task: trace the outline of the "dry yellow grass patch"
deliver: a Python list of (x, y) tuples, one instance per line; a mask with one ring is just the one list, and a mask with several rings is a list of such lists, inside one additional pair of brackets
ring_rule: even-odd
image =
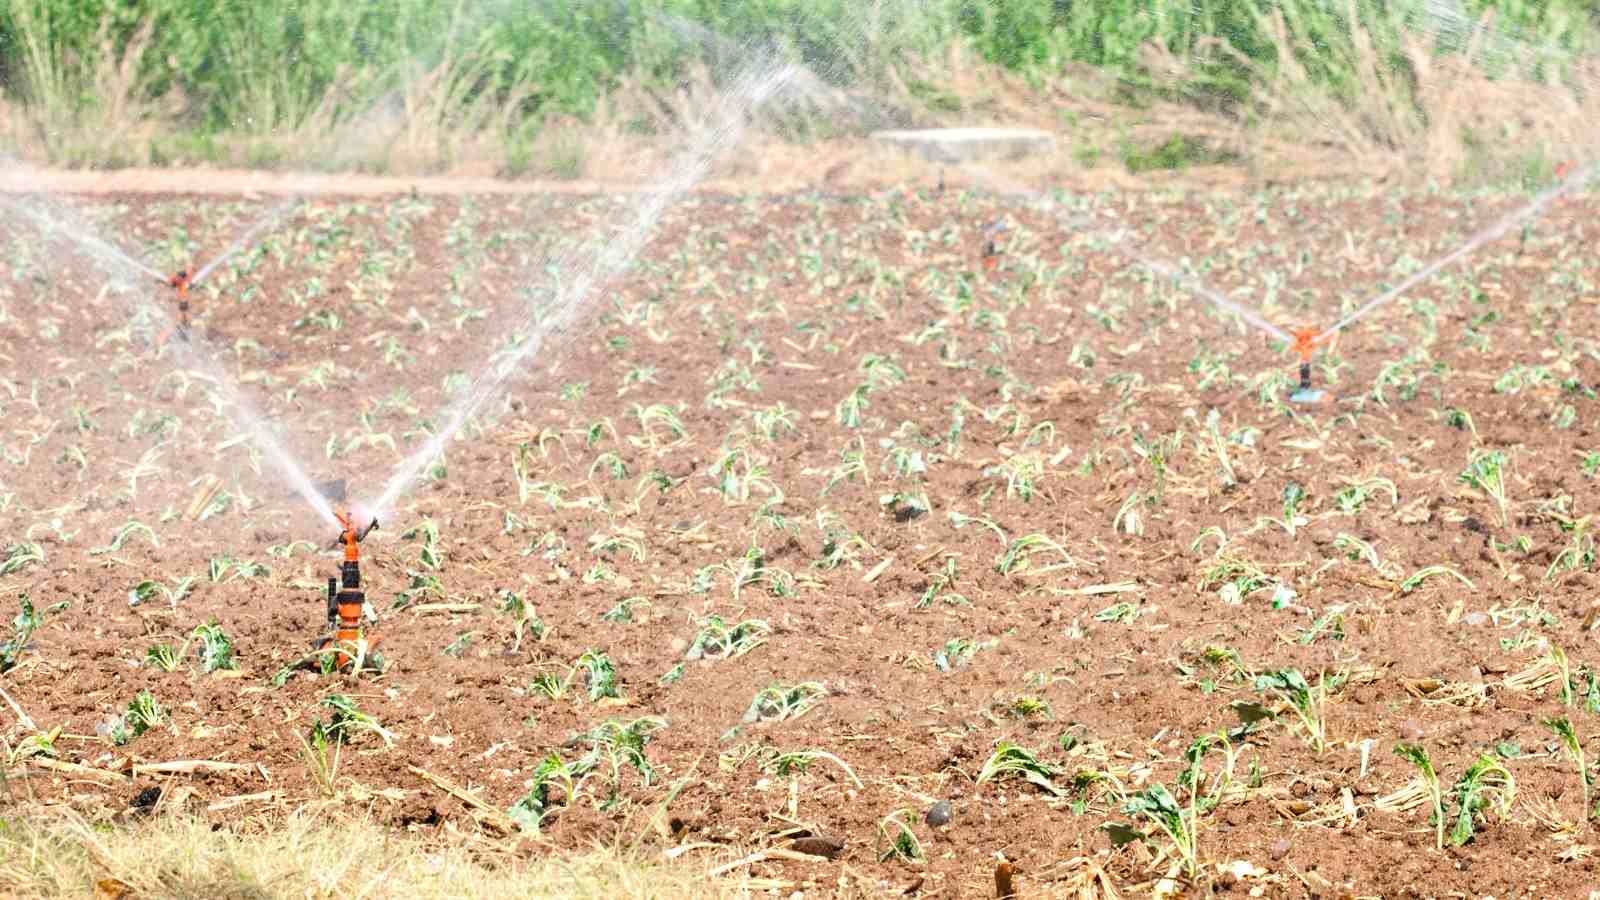
[(0, 896), (110, 900), (149, 898), (263, 898), (408, 898), (650, 898), (654, 900), (720, 900), (765, 895), (781, 885), (735, 873), (714, 879), (706, 874), (721, 858), (709, 853), (669, 862), (657, 851), (598, 848), (578, 855), (513, 852), (504, 844), (461, 834), (450, 840), (423, 840), (364, 822), (334, 821), (303, 811), (267, 825), (243, 825), (215, 829), (204, 820), (178, 815), (162, 816), (129, 827), (92, 824), (72, 813), (0, 817)]

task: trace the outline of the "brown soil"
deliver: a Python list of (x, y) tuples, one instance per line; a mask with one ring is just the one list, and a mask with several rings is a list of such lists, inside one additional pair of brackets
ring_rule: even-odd
[[(159, 338), (168, 298), (105, 288), (102, 269), (12, 224), (0, 260), (1, 506), (12, 545), (37, 544), (45, 558), (0, 577), (0, 593), (29, 595), (45, 620), (0, 684), (74, 770), (20, 760), (7, 778), (11, 797), (119, 816), (146, 787), (191, 788), (221, 822), (324, 799), (301, 747), (328, 694), (344, 693), (396, 735), (356, 734), (338, 759), (333, 805), (416, 830), (487, 829), (522, 796), (551, 752), (576, 763), (594, 725), (660, 717), (645, 751), (655, 779), (602, 763), (544, 823), (542, 853), (612, 839), (782, 847), (806, 831), (845, 843), (833, 859), (757, 861), (753, 869), (823, 893), (920, 888), (920, 897), (992, 897), (997, 853), (1014, 865), (1021, 897), (1063, 896), (1096, 871), (1126, 894), (1148, 894), (1169, 871), (1194, 896), (1569, 896), (1597, 879), (1578, 775), (1541, 719), (1567, 715), (1593, 755), (1596, 711), (1588, 706), (1595, 480), (1582, 466), (1594, 439), (1594, 200), (1563, 204), (1525, 240), (1509, 238), (1348, 331), (1319, 361), (1320, 406), (1287, 406), (1291, 358), (1041, 211), (1009, 212), (973, 197), (901, 192), (849, 198), (699, 198), (671, 207), (638, 267), (600, 292), (450, 447), (444, 473), (413, 490), (364, 545), (363, 571), (389, 670), (359, 679), (299, 672), (278, 688), (268, 680), (319, 636), (333, 535), (303, 506)], [(630, 210), (608, 196), (321, 197), (197, 292), (197, 332), (316, 478), (347, 478), (354, 498), (372, 496), (459, 385), (503, 345), (548, 250)], [(1260, 193), (1084, 198), (1164, 255), (1183, 256), (1287, 326), (1322, 323), (1521, 201), (1301, 187)], [(102, 234), (164, 269), (222, 248), (261, 203), (127, 193), (73, 201)], [(1163, 784), (1187, 807), (1183, 752), (1200, 735), (1240, 725), (1236, 704), (1263, 704), (1278, 716), (1233, 739), (1233, 785), (1199, 821), (1197, 877), (1178, 875), (1165, 838), (1118, 799)], [(1506, 812), (1486, 807), (1471, 843), (1436, 851), (1426, 808), (1391, 809), (1417, 772), (1392, 750), (1402, 740), (1427, 748), (1445, 792), (1480, 754), (1506, 751), (1517, 789)], [(146, 650), (214, 619), (233, 641), (241, 669), (202, 674), (193, 644), (177, 672), (145, 664)], [(1279, 695), (1255, 689), (1255, 675), (1290, 669), (1328, 687), (1323, 753)], [(709, 615), (769, 623), (766, 641), (738, 658), (687, 661), (687, 648)], [(621, 699), (590, 700), (582, 674), (555, 700), (534, 687), (594, 650), (615, 664)], [(1508, 520), (1458, 477), (1478, 445), (1509, 454)], [(1059, 798), (1020, 778), (976, 779), (999, 741), (1014, 741), (1051, 768)], [(742, 722), (760, 690), (811, 682), (826, 690), (812, 708), (785, 721)], [(96, 733), (147, 688), (169, 719), (121, 747)], [(923, 859), (880, 861), (882, 823), (899, 809), (920, 843)], [(128, 777), (129, 765), (194, 759), (246, 764), (228, 772)], [(1576, 698), (1517, 677), (1564, 648)], [(502, 591), (523, 596), (545, 627), (516, 646)], [(978, 265), (979, 225), (1009, 215), (998, 271)], [(233, 503), (201, 522), (186, 515), (210, 474)], [(748, 496), (721, 494), (710, 469), (735, 449)], [(791, 776), (772, 757), (805, 749), (834, 754), (863, 784), (826, 758)], [(135, 585), (188, 577), (187, 596), (128, 602)], [(841, 425), (839, 403), (881, 372), (855, 427)], [(271, 573), (211, 580), (213, 559), (264, 563)], [(641, 424), (640, 410), (673, 407), (686, 436)], [(1388, 478), (1357, 510), (1341, 510), (1343, 487)], [(449, 779), (489, 807), (476, 811), (411, 768)], [(942, 672), (935, 656), (956, 638), (980, 647)], [(766, 435), (758, 413), (781, 404), (794, 428)], [(1234, 476), (1226, 477), (1205, 418), (1214, 408)], [(1294, 533), (1282, 525), (1291, 483), (1306, 493)], [(953, 822), (934, 829), (922, 817), (941, 798), (953, 801)], [(422, 558), (421, 523), (438, 527), (437, 567)], [(1146, 839), (1112, 847), (1111, 823), (1142, 829)], [(155, 534), (104, 549), (134, 519)], [(1139, 534), (1115, 526), (1133, 493)], [(1148, 449), (1174, 437), (1162, 478)], [(1221, 587), (1259, 572), (1237, 604)], [(7, 716), (9, 748), (35, 733)], [(1049, 540), (999, 571), (1032, 534)], [(926, 514), (884, 497), (925, 495)], [(1225, 757), (1215, 750), (1202, 763), (1214, 781)]]
[[(187, 195), (255, 197), (288, 195), (345, 198), (379, 198), (405, 194), (444, 196), (646, 193), (657, 189), (659, 173), (676, 159), (656, 150), (607, 176), (566, 179), (513, 178), (498, 176), (492, 166), (465, 167), (447, 174), (405, 175), (189, 167), (165, 168), (62, 169), (16, 164), (0, 169), (0, 193)], [(748, 143), (721, 158), (693, 192), (709, 194), (767, 195), (819, 190), (834, 192), (874, 192), (914, 186), (929, 179), (930, 164), (912, 155), (858, 138), (800, 145), (766, 142)], [(1118, 163), (1086, 168), (1059, 150), (1019, 161), (942, 166), (949, 188), (983, 187), (997, 168), (1018, 184), (1087, 190), (1138, 190), (1179, 186), (1209, 189), (1272, 181), (1272, 176), (1235, 166), (1203, 166), (1131, 175)], [(1300, 177), (1345, 177), (1352, 174), (1348, 162), (1338, 167), (1301, 161)]]

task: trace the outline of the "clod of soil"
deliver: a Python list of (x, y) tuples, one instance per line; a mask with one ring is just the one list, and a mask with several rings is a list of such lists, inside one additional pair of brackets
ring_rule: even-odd
[(801, 853), (832, 859), (839, 855), (845, 847), (845, 843), (839, 840), (824, 836), (806, 836), (795, 839), (791, 844), (792, 849)]

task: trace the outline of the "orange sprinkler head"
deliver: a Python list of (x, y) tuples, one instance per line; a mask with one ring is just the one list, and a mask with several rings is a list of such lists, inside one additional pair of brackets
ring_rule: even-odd
[(170, 287), (174, 288), (181, 296), (186, 295), (191, 284), (191, 274), (186, 270), (179, 270), (167, 279), (166, 284)]
[(176, 332), (181, 339), (186, 340), (189, 324), (189, 289), (191, 285), (191, 276), (188, 270), (181, 269), (166, 279), (165, 284), (176, 292), (179, 312), (179, 320)]
[(981, 254), (982, 263), (985, 270), (992, 271), (997, 268), (999, 255), (998, 236), (1006, 229), (1003, 221), (997, 220), (985, 226), (982, 231), (984, 238)]
[(347, 511), (343, 513), (335, 513), (335, 517), (343, 528), (339, 540), (345, 547), (345, 561), (355, 562), (359, 560), (359, 552), (358, 545), (370, 532), (378, 527), (378, 520), (374, 517), (363, 526), (357, 526), (358, 520), (353, 512)]
[(1316, 328), (1305, 328), (1294, 331), (1292, 348), (1299, 356), (1302, 362), (1309, 363), (1313, 357), (1316, 346), (1320, 343), (1321, 330)]
[(1321, 400), (1323, 392), (1313, 389), (1311, 379), (1312, 360), (1317, 346), (1324, 339), (1321, 330), (1314, 328), (1301, 328), (1292, 333), (1293, 340), (1292, 349), (1300, 356), (1299, 371), (1299, 387), (1290, 397), (1292, 402), (1303, 403), (1312, 403)]

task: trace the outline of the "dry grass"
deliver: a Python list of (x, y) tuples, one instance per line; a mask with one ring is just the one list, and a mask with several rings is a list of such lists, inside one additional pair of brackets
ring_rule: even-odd
[[(1435, 56), (1425, 34), (1411, 32), (1401, 40), (1406, 71), (1394, 69), (1365, 30), (1352, 34), (1340, 60), (1360, 85), (1352, 97), (1335, 96), (1294, 61), (1295, 38), (1280, 11), (1267, 14), (1266, 31), (1276, 35), (1281, 65), (1272, 72), (1257, 68), (1248, 118), (1147, 98), (1134, 108), (1126, 104), (1113, 77), (1086, 66), (1066, 65), (1059, 76), (1026, 78), (982, 61), (972, 50), (953, 44), (938, 57), (889, 68), (880, 83), (846, 92), (810, 77), (755, 116), (749, 146), (717, 163), (708, 180), (846, 189), (924, 182), (931, 178), (927, 165), (876, 151), (859, 138), (875, 128), (997, 124), (1038, 126), (1058, 135), (1056, 152), (1009, 168), (1019, 181), (1085, 188), (1127, 187), (1174, 178), (1163, 171), (1130, 177), (1122, 154), (1129, 148), (1152, 148), (1178, 134), (1238, 160), (1183, 173), (1182, 180), (1212, 184), (1291, 177), (1350, 175), (1480, 181), (1546, 175), (1557, 163), (1587, 158), (1600, 92), (1570, 86), (1600, 84), (1600, 61), (1566, 59), (1568, 86), (1540, 83), (1515, 73), (1531, 70), (1513, 60), (1510, 76), (1490, 78), (1480, 63), (1485, 40), (1504, 58), (1508, 45), (1486, 18), (1467, 53)], [(135, 64), (146, 47), (146, 30), (117, 55), (107, 44), (85, 85), (66, 84), (65, 68), (42, 57), (33, 63), (50, 97), (88, 89), (101, 102), (67, 120), (39, 111), (71, 107), (62, 101), (0, 108), (0, 137), (25, 159), (100, 166), (190, 165), (649, 183), (694, 133), (719, 94), (714, 74), (702, 65), (669, 89), (630, 81), (617, 87), (588, 118), (551, 120), (536, 134), (519, 135), (514, 123), (525, 96), (470, 95), (489, 62), (470, 58), (411, 72), (357, 117), (335, 116), (365, 85), (351, 75), (296, 127), (183, 143), (183, 97), (167, 97), (159, 108), (140, 103)], [(1144, 48), (1144, 66), (1158, 81), (1185, 82), (1200, 58), (1221, 53), (1253, 66), (1221, 39), (1203, 42), (1192, 59), (1175, 57), (1155, 42)], [(910, 83), (937, 84), (943, 96), (933, 100)]]
[[(1467, 52), (1442, 56), (1434, 54), (1427, 34), (1403, 30), (1400, 44), (1406, 69), (1395, 68), (1383, 59), (1367, 29), (1353, 31), (1346, 61), (1360, 86), (1353, 97), (1339, 97), (1320, 85), (1294, 60), (1297, 43), (1279, 11), (1268, 18), (1281, 63), (1275, 74), (1256, 69), (1254, 104), (1261, 118), (1251, 126), (1235, 128), (1235, 145), (1269, 177), (1333, 169), (1347, 172), (1453, 181), (1497, 180), (1528, 174), (1529, 168), (1586, 159), (1594, 143), (1594, 119), (1600, 108), (1595, 92), (1576, 87), (1600, 83), (1600, 60), (1570, 58), (1566, 84), (1543, 83), (1528, 76), (1537, 55), (1531, 49), (1520, 59), (1508, 53), (1507, 74), (1492, 79), (1481, 64), (1483, 45), (1497, 34), (1490, 16), (1482, 19)], [(1250, 64), (1219, 39), (1208, 47)], [(1169, 70), (1182, 75), (1188, 62), (1166, 59)], [(1350, 18), (1355, 19), (1353, 0), (1346, 0)]]
[(408, 898), (652, 898), (656, 900), (717, 900), (750, 897), (784, 885), (731, 874), (714, 879), (704, 874), (715, 860), (709, 851), (667, 863), (659, 851), (596, 849), (584, 855), (558, 858), (510, 850), (508, 843), (457, 834), (446, 840), (422, 840), (363, 822), (331, 821), (306, 811), (272, 822), (215, 829), (202, 819), (170, 814), (126, 828), (92, 824), (73, 814), (46, 814), (0, 819), (0, 896), (129, 900), (137, 898)]

